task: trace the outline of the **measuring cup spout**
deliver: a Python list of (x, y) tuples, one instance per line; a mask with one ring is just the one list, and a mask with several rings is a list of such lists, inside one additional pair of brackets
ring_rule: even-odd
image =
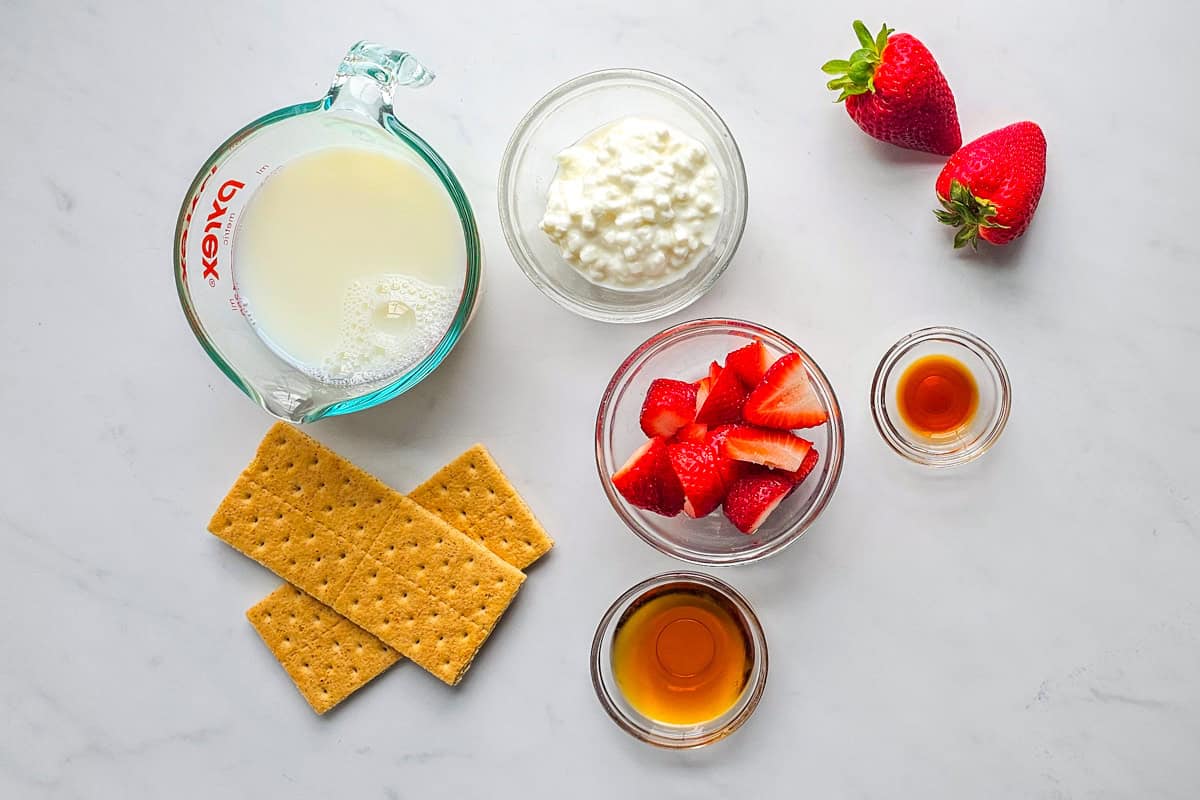
[(434, 80), (435, 74), (408, 52), (388, 48), (376, 43), (360, 41), (351, 48), (339, 66), (328, 96), (330, 107), (356, 108), (374, 118), (380, 111), (392, 108), (394, 91), (399, 87), (420, 88)]

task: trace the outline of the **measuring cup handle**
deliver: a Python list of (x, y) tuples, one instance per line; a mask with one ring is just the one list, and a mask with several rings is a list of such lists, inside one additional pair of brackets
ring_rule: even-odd
[(434, 80), (435, 74), (409, 53), (385, 47), (376, 43), (360, 41), (351, 48), (339, 66), (329, 93), (332, 107), (353, 107), (375, 118), (379, 110), (392, 107), (394, 90), (399, 87), (419, 88)]

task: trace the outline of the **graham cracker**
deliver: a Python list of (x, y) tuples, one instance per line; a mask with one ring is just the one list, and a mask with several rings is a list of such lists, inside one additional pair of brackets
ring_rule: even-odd
[(282, 578), (330, 606), (344, 588), (365, 553), (329, 527), (307, 517), (242, 473), (209, 522), (209, 531), (241, 552), (266, 566)]
[(368, 534), (378, 531), (384, 522), (396, 512), (396, 501), (402, 496), (374, 476), (351, 463), (292, 426), (278, 421), (265, 435), (252, 462), (243, 473), (277, 496), (285, 499), (302, 513), (328, 523), (356, 543), (369, 546)]
[(210, 531), (450, 684), (457, 684), (524, 580), (524, 574), (476, 542), (290, 426), (280, 423), (269, 431), (251, 465), (242, 474), (209, 523)]
[(288, 584), (284, 584), (246, 612), (247, 617), (268, 647), (280, 662), (310, 706), (319, 714), (323, 714), (402, 658), (400, 654), (377, 638), (312, 597)]
[(502, 558), (519, 569), (524, 569), (553, 547), (554, 543), (532, 512), (483, 445), (476, 444), (440, 470), (409, 494), (414, 501), (441, 517), (443, 521), (474, 537)]

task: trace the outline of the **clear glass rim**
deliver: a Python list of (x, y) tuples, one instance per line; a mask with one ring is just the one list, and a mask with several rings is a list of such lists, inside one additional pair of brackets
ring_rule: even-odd
[[(682, 83), (661, 74), (636, 68), (612, 68), (585, 73), (560, 84), (537, 101), (516, 126), (502, 156), (497, 190), (498, 210), (503, 234), (510, 251), (524, 274), (539, 291), (563, 307), (583, 317), (604, 322), (623, 324), (653, 321), (681, 311), (706, 294), (729, 267), (744, 235), (748, 213), (748, 182), (743, 158), (731, 131), (716, 110), (697, 93)], [(615, 311), (583, 303), (546, 280), (535, 267), (537, 260), (518, 232), (512, 210), (516, 204), (516, 169), (522, 160), (529, 141), (529, 130), (557, 107), (563, 98), (583, 88), (610, 81), (615, 82), (648, 84), (676, 95), (686, 101), (711, 123), (727, 144), (736, 183), (735, 194), (741, 199), (725, 251), (716, 264), (702, 280), (685, 293), (661, 305), (639, 311)]]
[[(994, 349), (980, 337), (963, 329), (946, 326), (934, 326), (917, 330), (902, 337), (885, 352), (874, 373), (870, 391), (870, 406), (876, 428), (882, 438), (895, 452), (909, 460), (922, 465), (937, 468), (946, 468), (970, 462), (982, 456), (999, 438), (1006, 426), (1011, 411), (1011, 382), (1005, 366)], [(946, 342), (963, 347), (987, 364), (996, 380), (996, 390), (998, 394), (997, 411), (989, 427), (965, 448), (947, 453), (940, 453), (924, 448), (909, 440), (893, 422), (887, 412), (886, 390), (891, 373), (902, 358), (915, 347), (927, 342)]]
[[(426, 142), (388, 112), (382, 118), (383, 127), (413, 149), (434, 171), (451, 197), (462, 226), (467, 253), (467, 268), (458, 308), (454, 318), (440, 342), (425, 358), (378, 389), (316, 408), (297, 421), (304, 423), (363, 410), (382, 404), (417, 385), (443, 362), (463, 334), (478, 297), (482, 267), (482, 249), (474, 213), (462, 187), (452, 170)], [(173, 247), (174, 274), (178, 299), (194, 335), (210, 358), (234, 385), (269, 414), (275, 415), (260, 394), (223, 355), (209, 337), (192, 304), (182, 265), (181, 237), (187, 225), (191, 201), (206, 180), (245, 138), (277, 122), (308, 113), (319, 113), (329, 109), (332, 94), (319, 100), (288, 106), (269, 113), (247, 124), (226, 139), (202, 164), (184, 196), (177, 219)]]
[[(597, 413), (595, 432), (595, 457), (600, 482), (613, 509), (631, 531), (657, 551), (691, 564), (715, 567), (749, 564), (777, 554), (798, 540), (821, 515), (835, 492), (842, 472), (845, 446), (842, 415), (835, 391), (823, 371), (807, 352), (791, 339), (770, 328), (744, 320), (728, 318), (703, 318), (677, 324), (655, 334), (640, 345), (619, 365), (604, 392)], [(782, 349), (797, 351), (829, 408), (830, 444), (827, 456), (828, 467), (822, 474), (822, 480), (802, 518), (784, 532), (755, 549), (733, 554), (710, 553), (665, 540), (647, 528), (627, 508), (612, 484), (606, 465), (606, 449), (612, 408), (617, 392), (631, 372), (649, 356), (665, 349), (677, 341), (698, 331), (739, 331), (782, 345)]]
[[(693, 749), (724, 739), (743, 725), (756, 710), (765, 688), (769, 666), (766, 637), (760, 622), (750, 603), (732, 586), (712, 576), (693, 571), (672, 571), (647, 578), (630, 588), (614, 601), (602, 617), (597, 627), (590, 653), (590, 669), (593, 688), (602, 706), (610, 717), (620, 728), (639, 740), (660, 747), (672, 749)], [(621, 615), (631, 603), (651, 590), (676, 583), (703, 587), (722, 596), (737, 610), (750, 636), (752, 653), (757, 670), (752, 684), (746, 687), (736, 703), (723, 716), (733, 714), (726, 721), (704, 730), (705, 723), (695, 726), (675, 726), (681, 729), (700, 730), (694, 733), (673, 737), (665, 736), (649, 727), (651, 720), (626, 713), (617, 699), (620, 689), (607, 683), (603, 660), (606, 640), (611, 639)]]

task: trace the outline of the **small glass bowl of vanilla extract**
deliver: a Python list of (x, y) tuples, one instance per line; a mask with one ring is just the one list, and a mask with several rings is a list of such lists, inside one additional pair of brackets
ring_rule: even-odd
[(614, 602), (598, 625), (591, 652), (591, 671), (594, 688), (603, 707), (619, 727), (643, 742), (667, 748), (683, 749), (703, 746), (724, 738), (739, 728), (753, 713), (764, 690), (768, 668), (765, 634), (750, 604), (733, 588), (712, 576), (691, 572), (672, 572), (655, 576), (632, 587)]
[(888, 445), (899, 454), (921, 465), (947, 467), (973, 461), (995, 444), (1007, 424), (1011, 405), (1011, 384), (1006, 370), (996, 351), (981, 338), (960, 328), (932, 327), (912, 332), (898, 341), (883, 355), (871, 385), (871, 408), (878, 431)]

